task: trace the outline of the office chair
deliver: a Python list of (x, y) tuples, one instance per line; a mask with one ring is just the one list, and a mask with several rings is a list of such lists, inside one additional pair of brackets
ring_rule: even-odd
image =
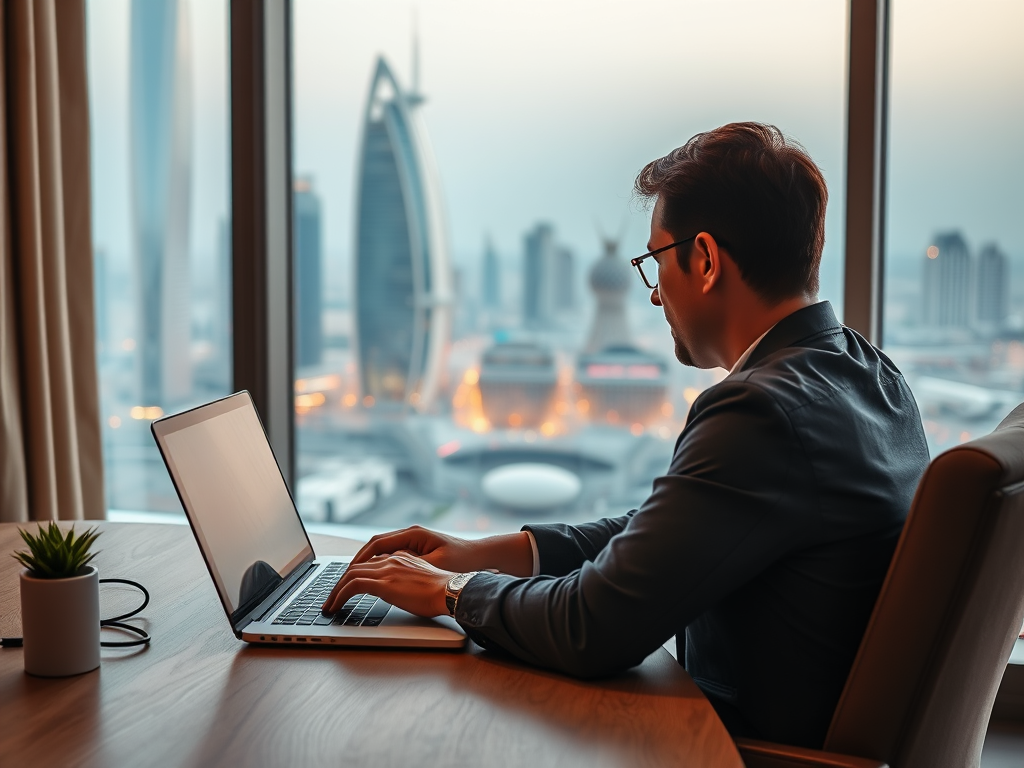
[(748, 768), (830, 767), (835, 768), (977, 768), (995, 696), (1024, 616), (1024, 403), (1007, 416), (991, 434), (946, 451), (931, 462), (919, 484), (911, 510), (821, 751), (741, 739), (736, 743)]

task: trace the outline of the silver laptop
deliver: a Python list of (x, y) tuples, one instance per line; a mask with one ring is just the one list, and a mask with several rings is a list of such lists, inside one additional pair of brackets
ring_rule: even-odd
[(425, 620), (370, 596), (357, 596), (333, 617), (320, 616), (321, 605), (352, 559), (348, 556), (316, 557), (248, 392), (244, 391), (191, 410), (154, 421), (152, 431), (236, 636), (247, 642), (297, 645), (459, 648), (467, 642), (464, 631), (449, 616)]

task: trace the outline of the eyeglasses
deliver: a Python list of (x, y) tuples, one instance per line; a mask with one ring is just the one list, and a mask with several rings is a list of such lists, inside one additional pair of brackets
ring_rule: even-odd
[[(651, 257), (695, 239), (697, 235), (678, 241), (649, 252), (641, 256), (631, 259), (631, 265), (637, 268), (642, 280), (649, 289), (653, 290), (657, 288), (657, 279), (653, 283), (644, 272), (643, 261)], [(655, 277), (657, 273), (655, 266)], [(650, 265), (647, 270), (651, 270)]]

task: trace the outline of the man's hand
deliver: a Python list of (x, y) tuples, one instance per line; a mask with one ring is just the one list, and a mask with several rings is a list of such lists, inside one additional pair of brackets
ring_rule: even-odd
[(455, 574), (435, 567), (421, 558), (407, 552), (400, 553), (379, 556), (361, 563), (352, 562), (322, 607), (322, 612), (327, 615), (335, 613), (342, 608), (347, 600), (356, 595), (370, 594), (411, 613), (426, 617), (448, 614), (445, 602), (445, 589), (448, 582)]
[(516, 576), (531, 576), (533, 569), (533, 555), (528, 536), (525, 532), (490, 537), (480, 540), (470, 541), (432, 531), (417, 525), (397, 531), (375, 536), (360, 550), (352, 561), (352, 565), (369, 562), (375, 557), (401, 552), (410, 553), (438, 568), (455, 573), (493, 569)]

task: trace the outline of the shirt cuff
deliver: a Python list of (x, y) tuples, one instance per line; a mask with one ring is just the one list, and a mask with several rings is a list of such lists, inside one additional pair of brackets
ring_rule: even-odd
[(533, 562), (532, 569), (532, 576), (538, 576), (540, 573), (540, 562), (538, 548), (535, 536), (531, 531), (527, 530), (526, 532), (528, 536), (531, 545)]

